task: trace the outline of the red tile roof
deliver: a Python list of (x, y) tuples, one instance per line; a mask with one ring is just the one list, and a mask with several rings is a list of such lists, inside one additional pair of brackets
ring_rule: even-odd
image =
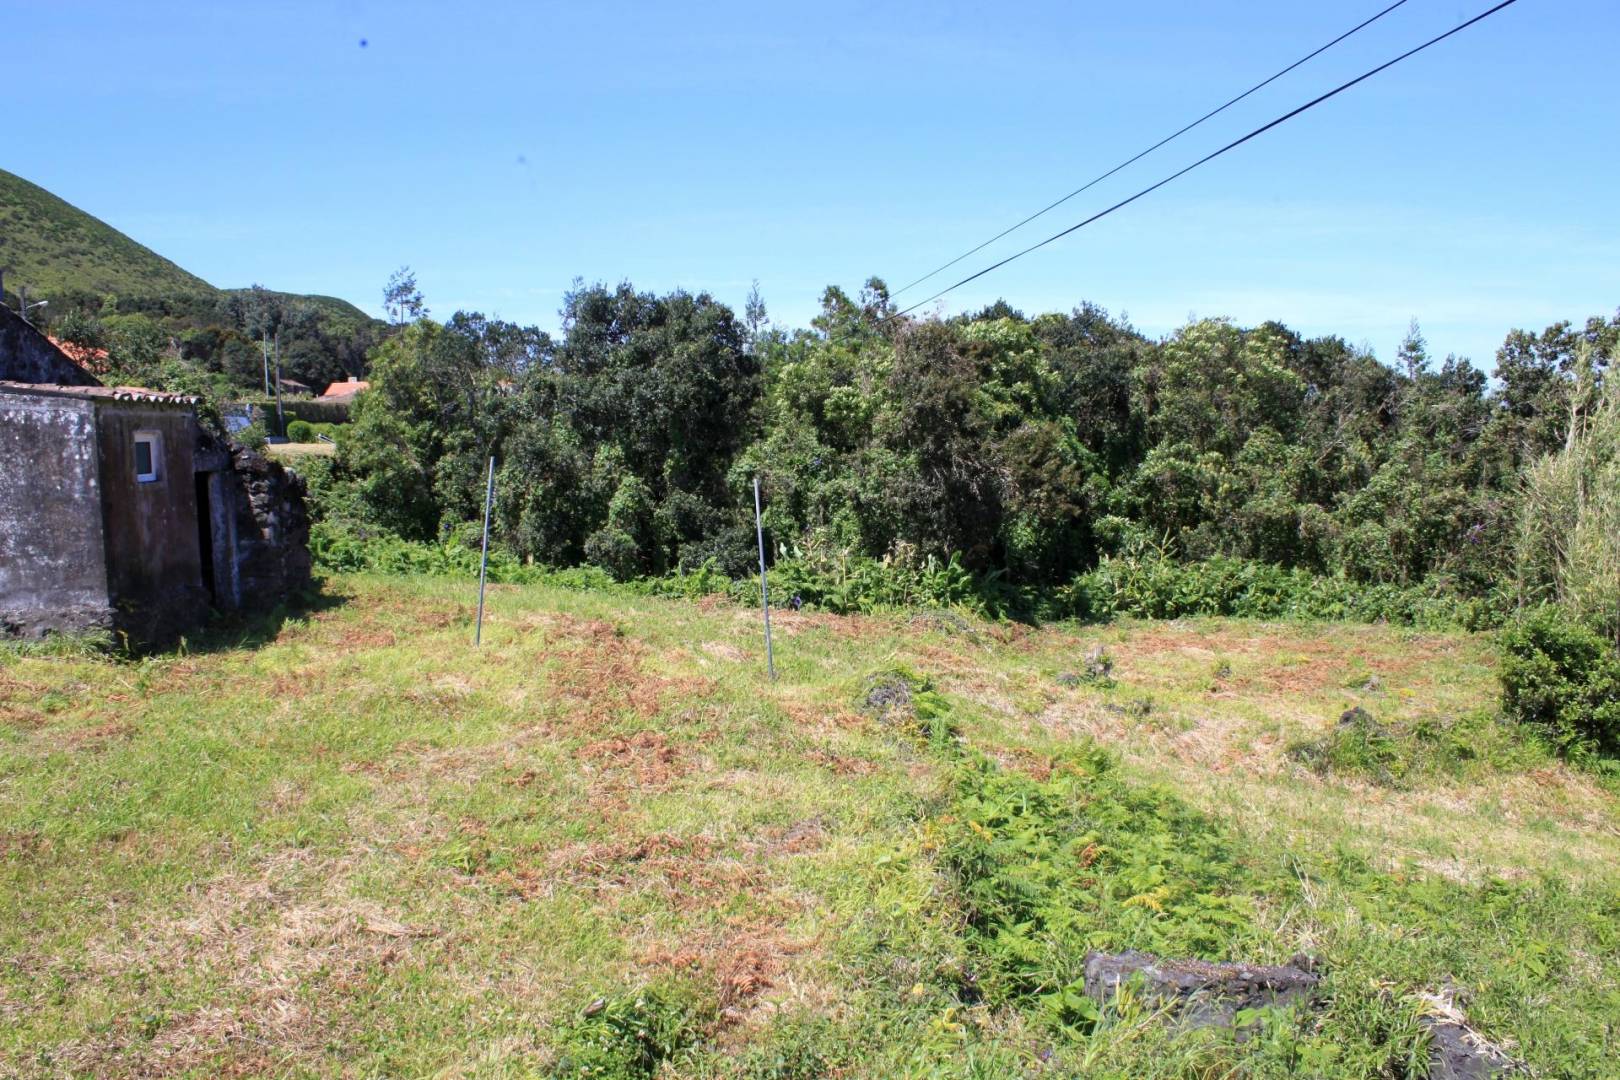
[(53, 336), (47, 336), (47, 340), (71, 360), (80, 367), (93, 374), (99, 375), (107, 373), (110, 369), (110, 361), (108, 349), (80, 345), (75, 343), (61, 340)]
[(368, 380), (350, 380), (331, 383), (322, 394), (322, 398), (342, 398), (349, 397), (369, 388), (370, 384)]

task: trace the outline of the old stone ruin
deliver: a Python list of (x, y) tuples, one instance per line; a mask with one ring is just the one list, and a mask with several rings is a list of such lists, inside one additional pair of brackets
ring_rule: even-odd
[(137, 388), (103, 386), (17, 315), (0, 306), (0, 449), (7, 466), (0, 470), (0, 633), (18, 637), (106, 630), (140, 644), (161, 644), (202, 623), (210, 612), (271, 608), (305, 589), (310, 580), (309, 525), (303, 481), (258, 453), (224, 442), (199, 421), (195, 398)]

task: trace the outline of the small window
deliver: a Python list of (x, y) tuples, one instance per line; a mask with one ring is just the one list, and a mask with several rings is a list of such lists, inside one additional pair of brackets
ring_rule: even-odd
[(134, 439), (134, 462), (137, 481), (141, 483), (158, 482), (161, 478), (162, 453), (161, 448), (161, 436), (155, 432), (137, 432)]

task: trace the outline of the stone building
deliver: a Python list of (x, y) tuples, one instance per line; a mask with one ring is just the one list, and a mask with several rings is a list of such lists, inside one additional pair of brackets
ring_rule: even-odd
[(308, 524), (302, 480), (254, 452), (221, 443), (199, 423), (193, 398), (141, 389), (99, 386), (88, 376), (71, 385), (58, 378), (69, 373), (37, 349), (41, 336), (0, 307), (0, 480), (0, 633), (27, 636), (105, 628), (144, 643), (164, 642), (205, 619), (210, 608), (233, 610), (274, 605), (309, 584)]

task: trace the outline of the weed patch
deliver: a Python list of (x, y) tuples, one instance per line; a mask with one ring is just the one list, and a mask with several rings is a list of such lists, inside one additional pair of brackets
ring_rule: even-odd
[(558, 1058), (548, 1075), (558, 1078), (590, 1078), (594, 1080), (653, 1080), (665, 1063), (677, 1058), (698, 1040), (698, 1017), (696, 1008), (680, 995), (667, 989), (647, 988), (635, 993), (592, 1002), (558, 1039)]
[(927, 678), (903, 668), (896, 668), (870, 675), (860, 702), (861, 707), (881, 723), (918, 742), (937, 750), (953, 747), (959, 734), (951, 716), (951, 706)]
[(1400, 790), (1408, 789), (1421, 779), (1439, 777), (1460, 778), (1483, 769), (1523, 767), (1546, 755), (1492, 715), (1480, 711), (1448, 722), (1433, 718), (1386, 724), (1359, 706), (1344, 712), (1333, 728), (1321, 736), (1296, 742), (1287, 750), (1290, 758), (1320, 776), (1353, 778)]
[(1086, 953), (1096, 949), (1133, 950), (1215, 959), (1237, 954), (1256, 943), (1248, 874), (1219, 830), (1163, 790), (1138, 789), (1119, 780), (1108, 757), (1099, 750), (1069, 755), (1054, 765), (1047, 779), (1003, 770), (975, 755), (958, 768), (949, 809), (933, 825), (942, 862), (953, 881), (965, 916), (969, 949), (980, 969), (974, 980), (991, 1003), (1039, 1007), (1052, 1021), (1084, 1033), (1098, 1016), (1083, 994)]

